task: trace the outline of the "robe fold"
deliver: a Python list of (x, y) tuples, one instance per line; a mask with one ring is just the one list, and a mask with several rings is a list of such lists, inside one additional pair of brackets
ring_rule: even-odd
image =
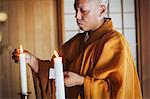
[[(84, 99), (140, 99), (142, 98), (140, 85), (134, 61), (130, 52), (129, 46), (127, 42), (122, 34), (114, 30), (113, 28), (111, 19), (105, 19), (105, 22), (98, 29), (94, 31), (90, 31), (78, 34), (72, 38), (67, 42), (58, 50), (59, 54), (63, 59), (64, 71), (71, 71), (76, 73), (82, 76), (84, 76), (84, 84), (80, 86), (67, 87), (65, 88), (66, 94), (66, 98), (69, 99), (75, 99), (73, 98), (79, 99), (83, 98)], [(33, 73), (34, 77), (34, 81), (36, 96), (37, 94), (37, 99), (55, 99), (55, 84), (54, 80), (49, 80), (48, 77), (49, 68), (53, 68), (53, 59), (50, 61), (45, 61), (39, 60), (39, 70), (37, 74)], [(86, 36), (87, 32), (89, 36), (89, 38), (85, 40)]]

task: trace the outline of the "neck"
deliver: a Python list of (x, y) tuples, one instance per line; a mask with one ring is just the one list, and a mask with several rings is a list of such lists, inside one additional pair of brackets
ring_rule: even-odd
[(98, 28), (102, 26), (105, 21), (105, 19), (103, 17), (98, 23), (94, 29), (90, 31), (92, 31), (92, 32), (97, 30)]

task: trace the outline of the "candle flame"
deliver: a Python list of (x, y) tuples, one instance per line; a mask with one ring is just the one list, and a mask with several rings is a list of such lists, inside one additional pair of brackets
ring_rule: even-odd
[(56, 57), (60, 57), (59, 56), (56, 50), (54, 50), (54, 54)]
[(21, 44), (20, 47), (20, 53), (23, 53), (23, 49)]

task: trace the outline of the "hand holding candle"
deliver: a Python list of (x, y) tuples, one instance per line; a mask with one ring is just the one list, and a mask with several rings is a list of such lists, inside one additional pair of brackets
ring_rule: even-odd
[(54, 53), (56, 57), (55, 59), (54, 57), (54, 64), (55, 76), (55, 80), (56, 84), (55, 82), (56, 86), (56, 99), (65, 99), (65, 95), (64, 82), (63, 67), (62, 61), (62, 57), (61, 56), (60, 58), (58, 54), (55, 50)]
[(27, 94), (27, 80), (26, 67), (25, 54), (24, 52), (23, 54), (23, 49), (21, 45), (20, 48), (20, 53), (19, 57), (20, 61), (20, 68), (21, 82), (21, 86), (22, 94), (25, 95)]

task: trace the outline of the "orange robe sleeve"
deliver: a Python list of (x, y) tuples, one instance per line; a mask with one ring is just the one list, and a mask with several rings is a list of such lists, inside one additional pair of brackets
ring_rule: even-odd
[[(122, 35), (117, 34), (117, 36), (115, 36), (108, 40), (105, 44), (102, 50), (102, 52), (97, 61), (95, 67), (94, 67), (90, 76), (85, 75), (84, 81), (84, 93), (85, 99), (140, 99), (142, 98), (139, 80), (138, 81), (138, 77), (135, 65), (130, 52), (129, 49), (127, 42)], [(85, 66), (81, 74), (83, 74), (84, 76), (84, 71), (86, 70), (86, 66)]]
[(50, 71), (48, 71), (51, 66), (51, 61), (47, 60), (38, 60), (39, 68), (39, 69), (38, 73), (31, 72), (33, 73), (34, 85), (36, 97), (36, 99), (52, 99), (53, 96), (54, 98), (54, 94), (52, 94), (52, 90), (54, 86), (50, 86), (54, 83), (52, 82), (50, 82), (48, 78), (49, 72)]

